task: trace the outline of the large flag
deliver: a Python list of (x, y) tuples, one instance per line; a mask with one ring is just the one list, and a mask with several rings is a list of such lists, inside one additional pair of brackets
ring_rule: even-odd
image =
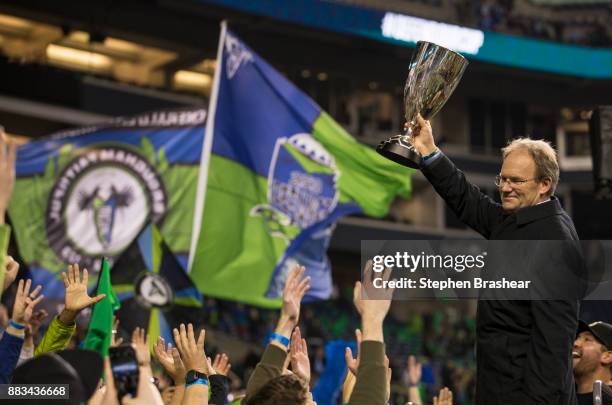
[(96, 295), (105, 294), (105, 297), (94, 305), (86, 337), (83, 343), (83, 348), (98, 352), (103, 357), (108, 356), (108, 350), (110, 346), (113, 323), (113, 314), (120, 306), (119, 301), (112, 288), (110, 276), (110, 267), (107, 259), (103, 259), (102, 268), (98, 280), (98, 285)]
[(277, 306), (287, 270), (293, 262), (303, 263), (312, 277), (314, 296), (322, 298), (330, 295), (330, 267), (325, 254), (335, 221), (343, 215), (360, 214), (377, 217), (385, 216), (395, 195), (409, 196), (411, 171), (379, 156), (372, 148), (359, 144), (309, 98), (260, 57), (222, 23), (215, 75), (209, 109), (194, 222), (190, 275), (204, 294), (270, 307)]
[(118, 118), (102, 125), (86, 127), (60, 133), (19, 146), (17, 156), (17, 180), (9, 212), (20, 253), (30, 269), (35, 283), (45, 285), (45, 295), (52, 300), (63, 300), (63, 284), (58, 272), (75, 262), (95, 273), (100, 269), (100, 257), (108, 257), (111, 263), (130, 245), (148, 223), (156, 224), (165, 242), (186, 270), (189, 251), (206, 111), (202, 109), (182, 109), (148, 113), (133, 117)]

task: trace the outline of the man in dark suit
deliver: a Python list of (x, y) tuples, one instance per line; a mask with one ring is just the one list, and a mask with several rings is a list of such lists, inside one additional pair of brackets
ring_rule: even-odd
[[(576, 397), (572, 371), (572, 347), (578, 322), (579, 302), (576, 298), (564, 300), (512, 301), (479, 301), (477, 313), (477, 373), (476, 404), (481, 405), (514, 404), (521, 405), (549, 404), (560, 405), (576, 405)], [(503, 149), (503, 161), (500, 173), (496, 178), (502, 204), (495, 202), (466, 180), (465, 176), (435, 145), (430, 123), (418, 116), (419, 128), (414, 135), (414, 146), (423, 158), (422, 172), (459, 219), (489, 240), (579, 240), (572, 221), (553, 194), (559, 178), (559, 167), (554, 149), (544, 141), (525, 138), (516, 140)]]

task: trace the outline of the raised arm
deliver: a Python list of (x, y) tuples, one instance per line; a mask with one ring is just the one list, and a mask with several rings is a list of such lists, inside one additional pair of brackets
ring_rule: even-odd
[(52, 320), (43, 338), (35, 351), (35, 356), (42, 353), (63, 350), (70, 340), (76, 329), (75, 319), (82, 310), (94, 304), (104, 298), (104, 293), (94, 297), (90, 297), (87, 292), (88, 278), (88, 272), (85, 268), (81, 274), (78, 264), (68, 266), (68, 273), (62, 273), (65, 289), (65, 306), (61, 313)]
[(287, 279), (283, 293), (283, 301), (281, 309), (281, 313), (273, 336), (264, 353), (260, 362), (256, 367), (247, 384), (247, 398), (253, 396), (263, 386), (270, 380), (281, 375), (293, 329), (297, 326), (299, 319), (301, 300), (310, 287), (310, 277), (304, 277), (305, 268), (301, 266), (296, 266), (292, 270)]
[[(361, 317), (362, 327), (362, 341), (359, 350), (359, 362), (354, 390), (350, 398), (349, 405), (385, 405), (388, 399), (388, 366), (385, 362), (385, 354), (383, 330), (383, 322), (390, 308), (393, 290), (388, 289), (380, 292), (384, 294), (381, 298), (368, 300), (363, 295), (363, 288), (361, 282), (356, 282), (354, 289), (354, 304)], [(364, 283), (371, 283), (372, 271), (372, 265), (371, 261), (366, 264), (364, 275)], [(388, 280), (390, 272), (387, 268), (385, 276)]]
[(460, 220), (487, 238), (491, 235), (493, 226), (498, 223), (503, 213), (501, 205), (496, 203), (476, 186), (468, 182), (464, 173), (460, 170), (436, 147), (430, 123), (418, 115), (417, 119), (419, 126), (414, 135), (414, 146), (422, 156), (428, 157), (423, 161), (422, 172), (437, 192), (445, 201)]

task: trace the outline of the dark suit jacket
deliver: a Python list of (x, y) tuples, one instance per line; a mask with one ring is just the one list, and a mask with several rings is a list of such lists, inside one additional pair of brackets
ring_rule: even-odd
[[(564, 405), (575, 405), (576, 400), (571, 353), (576, 332), (579, 307), (579, 300), (555, 301), (482, 301), (478, 302), (477, 325), (477, 373), (476, 404), (481, 405), (514, 404), (519, 405), (545, 404)], [(538, 205), (521, 209), (512, 214), (505, 214), (501, 205), (495, 202), (467, 181), (465, 177), (446, 156), (442, 155), (429, 165), (422, 168), (423, 173), (460, 220), (488, 239), (509, 240), (579, 240), (573, 223), (556, 198)]]

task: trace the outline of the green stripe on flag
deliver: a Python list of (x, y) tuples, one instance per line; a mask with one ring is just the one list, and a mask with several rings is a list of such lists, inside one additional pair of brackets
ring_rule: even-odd
[(411, 175), (415, 170), (406, 168), (387, 159), (377, 153), (374, 148), (361, 144), (350, 135), (326, 113), (322, 112), (313, 125), (313, 135), (334, 157), (335, 163), (341, 174), (338, 180), (338, 186), (340, 190), (340, 202), (348, 202), (353, 201), (360, 205), (367, 216), (380, 217), (387, 215), (391, 203), (397, 194), (408, 199), (411, 191)]
[[(272, 300), (264, 297), (269, 285), (272, 273), (278, 259), (285, 252), (286, 244), (282, 239), (270, 237), (263, 217), (250, 215), (251, 209), (258, 204), (267, 204), (267, 179), (257, 175), (237, 162), (213, 154), (210, 159), (209, 175), (201, 237), (195, 253), (194, 264), (190, 276), (200, 291), (204, 294), (270, 308), (279, 308), (281, 301), (276, 299)], [(219, 240), (219, 235), (223, 235), (223, 240)]]
[(148, 327), (149, 345), (149, 349), (152, 353), (153, 346), (157, 340), (157, 337), (160, 336), (160, 332), (159, 315), (160, 317), (159, 309), (153, 307), (150, 311), (149, 323)]

